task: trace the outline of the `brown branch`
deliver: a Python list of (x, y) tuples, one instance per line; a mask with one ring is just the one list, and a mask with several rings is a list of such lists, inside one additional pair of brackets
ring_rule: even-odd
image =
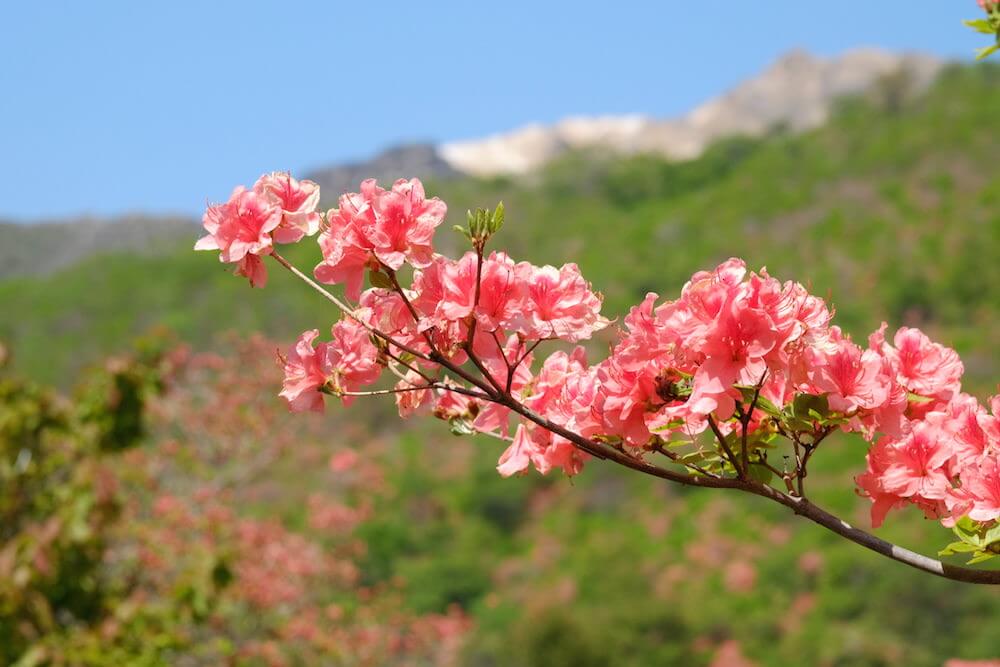
[[(841, 519), (803, 498), (781, 492), (770, 486), (746, 477), (741, 478), (697, 476), (680, 473), (657, 466), (579, 435), (551, 421), (520, 403), (508, 393), (499, 392), (483, 380), (472, 377), (439, 353), (431, 353), (430, 360), (461, 376), (483, 392), (487, 400), (503, 405), (530, 421), (569, 441), (579, 449), (601, 459), (608, 460), (638, 472), (688, 486), (703, 488), (732, 489), (763, 497), (787, 507), (797, 514), (857, 544), (888, 558), (933, 575), (960, 582), (1000, 586), (1000, 570), (983, 570), (951, 565), (903, 548), (850, 525)], [(276, 253), (272, 253), (276, 260), (319, 292), (349, 316), (358, 321), (375, 335), (412, 354), (428, 360), (428, 357), (411, 351), (360, 321), (351, 311), (331, 294), (285, 261)], [(708, 417), (709, 424), (739, 472), (731, 451), (713, 418)], [(817, 446), (821, 438), (811, 444)], [(793, 438), (797, 450), (799, 443)]]
[(721, 431), (713, 417), (710, 414), (707, 418), (709, 425), (724, 452), (726, 457), (733, 466), (739, 478), (745, 478), (745, 473), (741, 469), (738, 460), (726, 441), (726, 437)]
[(373, 335), (398, 348), (414, 356), (429, 361), (433, 361), (430, 357), (397, 341), (369, 324), (357, 316), (353, 309), (295, 267), (284, 258), (276, 252), (272, 252), (270, 256), (281, 265), (332, 303), (345, 315), (359, 324)]

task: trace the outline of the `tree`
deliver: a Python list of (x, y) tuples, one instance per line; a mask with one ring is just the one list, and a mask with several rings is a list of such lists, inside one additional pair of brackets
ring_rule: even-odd
[[(485, 248), (504, 223), (504, 207), (467, 213), (467, 227), (456, 227), (472, 247), (457, 261), (433, 252), (433, 234), (446, 215), (445, 203), (425, 196), (420, 180), (400, 180), (384, 190), (371, 178), (324, 215), (317, 213), (318, 185), (275, 172), (261, 177), (252, 189), (237, 188), (228, 202), (208, 208), (199, 249), (215, 249), (256, 287), (265, 285), (267, 256), (339, 308), (344, 317), (331, 328), (331, 341), (316, 343), (319, 330), (305, 331), (283, 359), (285, 378), (281, 393), (292, 411), (323, 411), (326, 395), (350, 405), (360, 396), (393, 395), (403, 418), (425, 413), (448, 422), (456, 434), (484, 433), (509, 443), (496, 468), (502, 476), (560, 469), (567, 475), (578, 474), (587, 460), (595, 457), (681, 485), (740, 491), (767, 498), (864, 547), (931, 574), (972, 583), (1000, 584), (1000, 572), (954, 566), (910, 551), (850, 525), (810, 501), (806, 492), (807, 466), (835, 430), (857, 433), (871, 443), (866, 470), (855, 479), (860, 493), (872, 501), (872, 523), (876, 528), (890, 510), (912, 504), (959, 536), (941, 554), (968, 553), (976, 563), (1000, 554), (1000, 397), (993, 397), (989, 411), (961, 389), (962, 363), (955, 351), (933, 342), (917, 329), (900, 328), (889, 343), (884, 323), (862, 349), (832, 323), (831, 309), (799, 283), (777, 281), (764, 270), (752, 274), (738, 258), (692, 276), (677, 299), (658, 304), (654, 293), (632, 309), (609, 357), (590, 365), (584, 347), (554, 351), (533, 371), (541, 343), (580, 343), (611, 324), (600, 314), (601, 300), (574, 264), (538, 267)], [(275, 250), (275, 243), (296, 241), (323, 228), (318, 240), (324, 256), (310, 279)], [(367, 389), (387, 371), (398, 380), (392, 388)], [(346, 298), (337, 297), (319, 283), (345, 284)], [(405, 265), (413, 269), (409, 288), (400, 281)], [(788, 452), (779, 468), (776, 454)]]

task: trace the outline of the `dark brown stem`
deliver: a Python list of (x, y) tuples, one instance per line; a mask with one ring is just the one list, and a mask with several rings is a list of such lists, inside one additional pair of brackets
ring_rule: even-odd
[(721, 431), (713, 417), (709, 415), (707, 419), (709, 425), (721, 447), (724, 451), (725, 455), (733, 466), (739, 478), (744, 478), (745, 474), (739, 464), (738, 460), (726, 441), (726, 437)]

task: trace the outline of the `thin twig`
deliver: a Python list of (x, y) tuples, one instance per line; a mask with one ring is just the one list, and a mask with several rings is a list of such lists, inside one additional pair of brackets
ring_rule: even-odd
[(683, 461), (676, 453), (671, 451), (658, 442), (653, 445), (653, 450), (665, 456), (673, 462), (686, 467), (701, 474), (711, 477), (719, 477), (719, 476), (693, 463)]
[(275, 251), (270, 256), (281, 265), (332, 303), (346, 316), (358, 323), (370, 333), (375, 336), (398, 348), (419, 358), (431, 361), (430, 357), (395, 340), (391, 337), (372, 326), (358, 316), (355, 311), (327, 290), (300, 271)]
[(722, 432), (712, 416), (708, 415), (707, 419), (710, 427), (717, 439), (727, 458), (733, 466), (740, 480), (745, 476), (739, 465), (736, 457), (726, 441), (726, 437)]

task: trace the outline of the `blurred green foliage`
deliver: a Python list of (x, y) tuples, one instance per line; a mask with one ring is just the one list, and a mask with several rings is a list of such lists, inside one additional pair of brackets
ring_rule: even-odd
[[(87, 372), (72, 395), (65, 396), (28, 380), (0, 373), (0, 614), (0, 663), (26, 667), (38, 664), (121, 664), (125, 654), (132, 660), (159, 655), (154, 642), (174, 643), (169, 632), (155, 634), (151, 628), (170, 623), (174, 615), (189, 613), (189, 605), (178, 600), (157, 611), (156, 605), (129, 612), (121, 603), (132, 590), (128, 576), (107, 577), (108, 548), (124, 501), (113, 468), (115, 455), (138, 445), (146, 435), (146, 403), (160, 391), (163, 362), (160, 344), (149, 339), (135, 352), (118, 356)], [(128, 621), (148, 626), (145, 636), (153, 644), (129, 649), (101, 639), (101, 630), (107, 623)], [(147, 659), (127, 664), (155, 664)]]

